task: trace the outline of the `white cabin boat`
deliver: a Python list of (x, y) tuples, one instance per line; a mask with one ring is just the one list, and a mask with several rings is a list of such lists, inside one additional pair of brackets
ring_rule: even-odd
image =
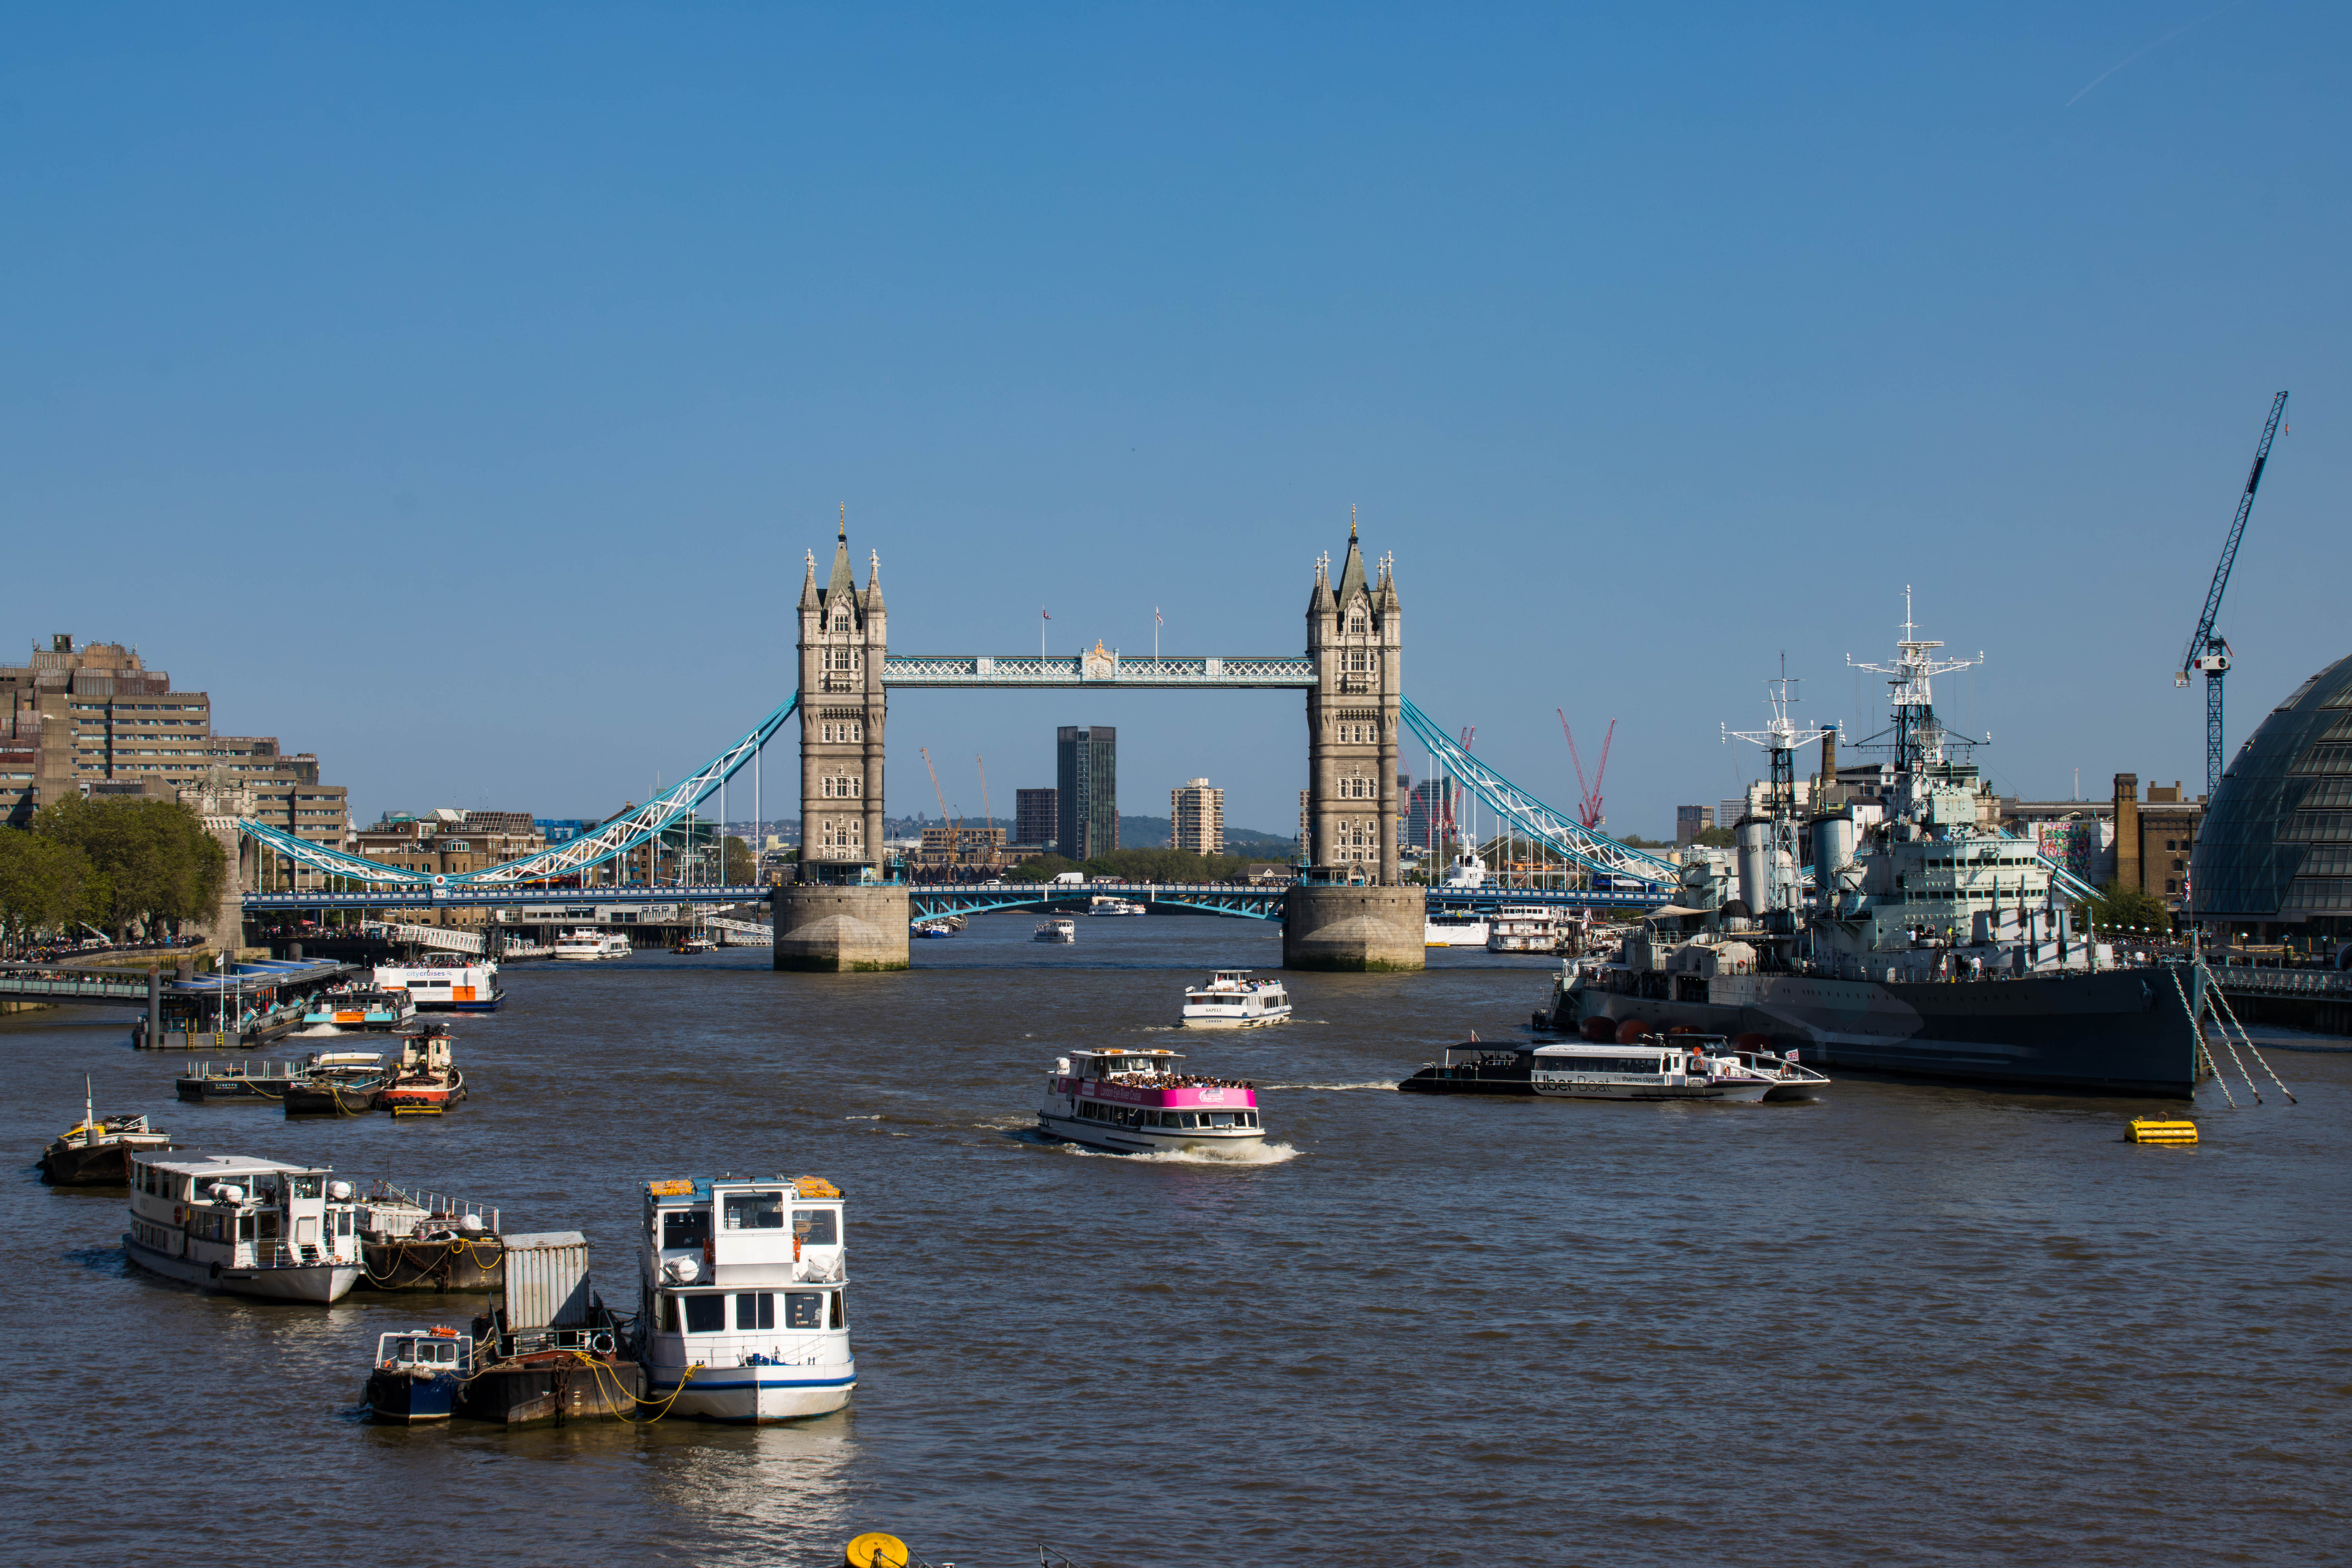
[(1490, 936), (1490, 923), (1486, 916), (1450, 912), (1424, 916), (1424, 945), (1436, 947), (1457, 946), (1484, 947)]
[(1079, 1050), (1057, 1060), (1039, 1112), (1039, 1130), (1056, 1137), (1114, 1152), (1174, 1152), (1262, 1145), (1264, 1136), (1253, 1084), (1181, 1073), (1180, 1054), (1162, 1049), (1118, 1049), (1102, 1051)]
[(1147, 906), (1142, 903), (1108, 895), (1094, 895), (1090, 900), (1088, 914), (1094, 916), (1139, 917), (1148, 914)]
[(1288, 1022), (1293, 1010), (1282, 981), (1252, 979), (1248, 970), (1216, 970), (1206, 985), (1187, 988), (1181, 1017), (1182, 1026), (1201, 1028), (1237, 1028), (1276, 1025)]
[(235, 1156), (175, 1157), (168, 1152), (131, 1155), (129, 1223), (123, 1242), (126, 1258), (139, 1267), (215, 1292), (325, 1305), (350, 1292), (361, 1275), (361, 1245), (352, 1184), (333, 1178), (331, 1170)]
[(1541, 1097), (1630, 1100), (1685, 1100), (1743, 1103), (1793, 1097), (1790, 1091), (1801, 1086), (1809, 1091), (1827, 1083), (1826, 1076), (1778, 1060), (1768, 1065), (1734, 1052), (1720, 1037), (1646, 1036), (1634, 1044), (1578, 1042), (1542, 1046), (1532, 1053), (1529, 1076), (1533, 1092)]
[(637, 1353), (650, 1399), (666, 1400), (677, 1390), (672, 1414), (737, 1423), (763, 1424), (824, 1415), (845, 1406), (856, 1382), (847, 1328), (844, 1200), (838, 1189), (819, 1178), (726, 1178), (656, 1180), (645, 1184)]
[(1490, 923), (1486, 946), (1490, 952), (1553, 955), (1561, 945), (1564, 924), (1561, 910), (1538, 905), (1506, 905), (1499, 907)]
[(1066, 918), (1055, 918), (1041, 921), (1033, 932), (1033, 941), (1040, 942), (1074, 943), (1076, 939), (1075, 921)]
[(373, 984), (379, 990), (407, 992), (418, 1012), (434, 1011), (488, 1012), (497, 1010), (503, 999), (498, 963), (490, 959), (428, 958), (422, 963), (377, 964), (373, 970)]
[(563, 934), (557, 940), (552, 955), (555, 959), (584, 962), (597, 962), (628, 957), (634, 950), (628, 937), (593, 928), (582, 928)]

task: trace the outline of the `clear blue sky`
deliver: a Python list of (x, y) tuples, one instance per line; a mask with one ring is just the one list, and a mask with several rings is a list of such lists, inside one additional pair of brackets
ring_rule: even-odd
[[(1819, 717), (1856, 719), (1844, 656), (1884, 658), (1909, 582), (1928, 632), (1990, 662), (1944, 692), (1954, 721), (1992, 730), (1996, 782), (2035, 796), (2202, 773), (2201, 695), (2171, 682), (2271, 394), (2295, 395), (2231, 589), (2232, 744), (2310, 670), (2344, 653), (2349, 10), (2299, 0), (2231, 5), (1296, 7), (11, 7), (0, 23), (0, 494), (11, 637), (127, 637), (216, 703), (219, 724), (316, 751), (361, 813), (448, 805), (598, 816), (699, 762), (793, 688), (792, 598), (845, 502), (857, 558), (877, 548), (901, 651), (1022, 651), (1050, 606), (1055, 643), (1149, 647), (1157, 604), (1171, 652), (1297, 651), (1314, 554), (1343, 547), (1349, 505), (1401, 574), (1410, 694), (1519, 779), (1565, 805), (1575, 793), (1555, 706), (1593, 736), (1619, 720), (1606, 792), (1614, 830), (1668, 833), (1677, 801), (1715, 801), (1759, 763), (1718, 743), (1719, 723), (1753, 726), (1782, 649)], [(893, 702), (891, 808), (936, 810), (917, 747), (929, 747), (953, 805), (976, 811), (981, 752), (1002, 814), (1015, 785), (1050, 783), (1055, 723), (1120, 725), (1122, 806), (1162, 813), (1170, 784), (1206, 773), (1240, 825), (1286, 831), (1305, 764), (1296, 698), (907, 694)]]

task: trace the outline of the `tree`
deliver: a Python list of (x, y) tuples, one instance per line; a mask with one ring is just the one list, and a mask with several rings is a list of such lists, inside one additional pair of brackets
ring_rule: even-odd
[(71, 845), (43, 837), (25, 829), (0, 828), (0, 930), (18, 947), (35, 935), (57, 931), (75, 918), (83, 909), (93, 870), (87, 856)]
[(42, 838), (79, 849), (91, 868), (79, 917), (108, 929), (119, 942), (134, 922), (152, 935), (213, 913), (227, 875), (226, 855), (193, 809), (177, 802), (144, 798), (97, 802), (76, 794), (45, 807), (36, 816), (32, 831)]
[(1720, 848), (1729, 848), (1735, 846), (1735, 831), (1729, 826), (1710, 826), (1697, 831), (1693, 840), (1694, 845)]
[(1662, 840), (1652, 840), (1637, 835), (1630, 835), (1619, 841), (1630, 847), (1644, 849), (1677, 847), (1673, 842)]
[(757, 858), (741, 837), (729, 836), (724, 840), (722, 882), (740, 886), (758, 880)]
[(2126, 928), (2143, 928), (2168, 932), (2173, 925), (2173, 914), (2162, 900), (2141, 889), (2127, 888), (2116, 879), (2102, 885), (2095, 900), (2075, 906), (2077, 920), (2088, 919), (2100, 931), (2110, 932)]

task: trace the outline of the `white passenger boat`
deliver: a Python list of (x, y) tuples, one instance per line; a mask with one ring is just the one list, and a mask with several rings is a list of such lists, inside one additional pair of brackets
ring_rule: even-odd
[(1039, 1130), (1057, 1137), (1113, 1152), (1180, 1152), (1258, 1146), (1264, 1138), (1253, 1084), (1182, 1073), (1181, 1055), (1163, 1049), (1076, 1050), (1057, 1061), (1039, 1112)]
[(1181, 1023), (1186, 1027), (1236, 1028), (1287, 1023), (1293, 1010), (1281, 980), (1252, 980), (1249, 970), (1216, 970), (1206, 985), (1187, 988)]
[(1561, 944), (1563, 927), (1562, 910), (1541, 905), (1501, 905), (1490, 923), (1486, 946), (1490, 952), (1551, 955), (1557, 952)]
[(645, 1184), (637, 1358), (646, 1377), (646, 1397), (658, 1401), (677, 1395), (671, 1414), (761, 1425), (827, 1414), (846, 1405), (856, 1379), (847, 1327), (843, 1196), (832, 1184), (814, 1177), (759, 1179), (728, 1177), (652, 1181)]
[(1075, 921), (1065, 918), (1055, 918), (1041, 921), (1033, 932), (1033, 941), (1040, 942), (1074, 943), (1076, 939)]
[(122, 1238), (127, 1259), (143, 1268), (214, 1292), (326, 1304), (351, 1291), (361, 1273), (361, 1246), (352, 1185), (333, 1177), (331, 1170), (234, 1156), (177, 1157), (167, 1152), (130, 1156), (130, 1228)]
[(553, 954), (556, 959), (583, 962), (597, 962), (628, 957), (634, 950), (628, 937), (592, 928), (583, 928), (562, 934), (555, 944)]
[(1148, 911), (1145, 904), (1108, 895), (1095, 895), (1090, 900), (1088, 914), (1092, 916), (1144, 916)]
[(373, 970), (373, 983), (378, 989), (405, 991), (412, 999), (417, 1011), (485, 1012), (497, 1010), (503, 999), (496, 961), (464, 957), (426, 958), (422, 963), (377, 964)]
[[(1540, 1097), (1628, 1100), (1680, 1100), (1757, 1103), (1790, 1084), (1786, 1070), (1767, 1071), (1762, 1065), (1744, 1060), (1719, 1037), (1646, 1036), (1634, 1044), (1576, 1042), (1538, 1047), (1531, 1055), (1529, 1079), (1534, 1093)], [(1806, 1073), (1813, 1081), (1827, 1083), (1824, 1075)]]
[(1447, 912), (1424, 916), (1424, 946), (1460, 946), (1485, 947), (1490, 934), (1490, 922), (1486, 917), (1474, 914)]

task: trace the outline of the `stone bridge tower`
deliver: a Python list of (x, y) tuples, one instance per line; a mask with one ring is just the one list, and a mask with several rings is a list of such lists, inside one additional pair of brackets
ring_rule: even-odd
[(871, 557), (866, 588), (855, 586), (844, 520), (827, 586), (819, 588), (811, 553), (799, 602), (799, 689), (801, 695), (801, 882), (859, 881), (861, 867), (881, 871), (885, 864), (883, 819), (886, 699), (882, 678), (887, 640), (887, 617), (879, 582), (878, 555)]
[(1328, 556), (1318, 562), (1307, 614), (1307, 649), (1318, 660), (1319, 681), (1307, 696), (1309, 780), (1307, 819), (1312, 842), (1301, 847), (1309, 864), (1324, 876), (1391, 887), (1400, 883), (1398, 771), (1401, 693), (1401, 612), (1391, 560), (1383, 559), (1368, 583), (1353, 521), (1337, 587), (1330, 583)]

